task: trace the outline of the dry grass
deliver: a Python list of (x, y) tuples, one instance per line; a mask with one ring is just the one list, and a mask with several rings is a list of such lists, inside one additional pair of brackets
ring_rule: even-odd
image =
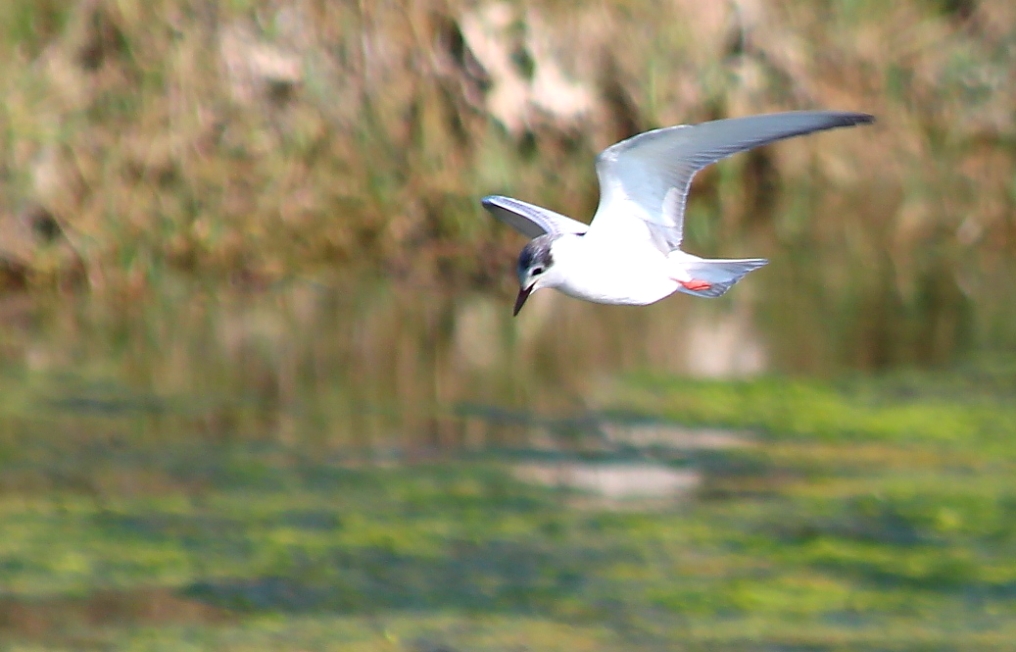
[(40, 286), (81, 279), (94, 288), (142, 289), (168, 269), (259, 278), (363, 259), (425, 277), (451, 267), (480, 282), (496, 275), (475, 256), (476, 247), (508, 253), (516, 241), (479, 214), (476, 197), (489, 192), (512, 192), (580, 215), (597, 201), (589, 156), (613, 140), (650, 126), (781, 109), (823, 107), (859, 109), (879, 114), (878, 129), (791, 144), (746, 158), (723, 173), (703, 174), (698, 210), (723, 211), (723, 219), (690, 235), (706, 250), (746, 230), (766, 234), (776, 247), (827, 249), (834, 262), (865, 264), (858, 283), (890, 277), (902, 301), (918, 300), (922, 288), (944, 271), (965, 292), (975, 294), (1013, 247), (1014, 151), (1016, 12), (1008, 2), (863, 1), (702, 3), (683, 0), (661, 10), (658, 3), (630, 0), (580, 7), (553, 1), (474, 4), (449, 0), (366, 3), (179, 0), (83, 0), (73, 3), (13, 0), (0, 9), (0, 84), (5, 100), (1, 108), (0, 251), (7, 282)]

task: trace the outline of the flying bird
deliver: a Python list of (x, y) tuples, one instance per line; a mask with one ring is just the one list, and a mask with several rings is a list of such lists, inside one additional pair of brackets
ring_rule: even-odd
[(530, 295), (541, 288), (552, 288), (574, 297), (598, 303), (621, 305), (647, 305), (678, 291), (701, 297), (719, 297), (746, 274), (767, 264), (765, 259), (703, 259), (681, 250), (686, 200), (693, 177), (700, 169), (734, 154), (783, 139), (819, 131), (871, 123), (875, 117), (863, 113), (832, 111), (797, 111), (712, 121), (694, 125), (679, 125), (645, 132), (610, 146), (599, 154), (595, 164), (601, 192), (599, 206), (589, 225), (541, 207), (508, 197), (492, 195), (482, 198), (482, 205), (496, 218), (531, 238), (518, 257), (517, 272), (520, 288), (513, 311), (516, 316)]

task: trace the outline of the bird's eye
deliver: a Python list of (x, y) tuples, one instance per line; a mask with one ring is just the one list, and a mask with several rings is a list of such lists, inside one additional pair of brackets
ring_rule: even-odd
[(535, 267), (534, 269), (533, 267), (531, 274), (535, 276), (536, 275), (542, 274), (544, 270), (542, 267)]

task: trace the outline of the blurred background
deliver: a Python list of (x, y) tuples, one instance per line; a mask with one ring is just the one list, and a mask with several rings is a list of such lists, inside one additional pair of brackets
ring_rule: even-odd
[[(0, 649), (585, 650), (811, 650), (1010, 649), (1016, 634), (1016, 263), (1016, 5), (1002, 0), (716, 0), (490, 1), (184, 0), (5, 0), (0, 15)], [(613, 142), (650, 128), (797, 108), (854, 110), (876, 114), (876, 125), (807, 136), (739, 155), (696, 177), (686, 221), (688, 251), (710, 257), (765, 256), (773, 262), (717, 301), (675, 297), (646, 308), (604, 307), (541, 292), (512, 320), (516, 256), (525, 239), (481, 211), (480, 196), (505, 193), (587, 221), (598, 201), (593, 156)]]

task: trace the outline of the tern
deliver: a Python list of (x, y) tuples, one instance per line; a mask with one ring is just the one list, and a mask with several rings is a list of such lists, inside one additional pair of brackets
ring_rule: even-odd
[(648, 305), (679, 291), (699, 297), (720, 297), (747, 273), (768, 264), (766, 259), (703, 259), (681, 250), (686, 200), (694, 174), (705, 167), (734, 154), (783, 139), (831, 129), (871, 123), (875, 117), (862, 113), (835, 111), (794, 111), (667, 127), (645, 132), (610, 146), (597, 156), (596, 169), (602, 196), (590, 225), (511, 197), (493, 195), (482, 198), (482, 205), (496, 218), (531, 238), (518, 256), (517, 273), (520, 286), (513, 314), (517, 315), (530, 295), (541, 288), (552, 288), (574, 297), (598, 303), (621, 305)]

